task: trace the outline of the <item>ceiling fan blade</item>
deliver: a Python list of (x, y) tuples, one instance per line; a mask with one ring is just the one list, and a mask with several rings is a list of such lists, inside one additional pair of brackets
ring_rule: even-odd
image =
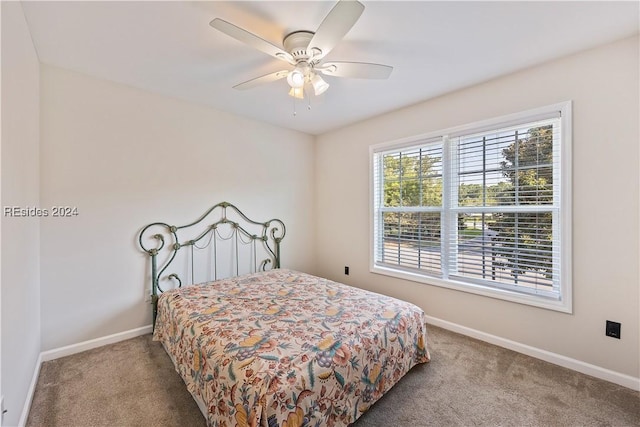
[(353, 62), (327, 62), (315, 68), (326, 75), (352, 78), (375, 79), (387, 79), (390, 75), (394, 67), (380, 64)]
[(364, 5), (357, 1), (347, 0), (340, 0), (333, 8), (325, 18), (315, 33), (307, 48), (307, 52), (314, 50), (313, 57), (319, 59), (328, 54), (335, 46), (348, 32), (358, 20), (364, 9)]
[(289, 71), (285, 70), (281, 70), (276, 72), (261, 76), (244, 82), (233, 86), (234, 89), (243, 90), (250, 89), (257, 86), (275, 81), (284, 78), (288, 75)]
[(255, 48), (276, 58), (288, 62), (293, 65), (295, 65), (295, 61), (291, 55), (282, 49), (259, 37), (245, 30), (219, 18), (216, 18), (209, 23), (212, 27), (220, 31), (237, 40)]

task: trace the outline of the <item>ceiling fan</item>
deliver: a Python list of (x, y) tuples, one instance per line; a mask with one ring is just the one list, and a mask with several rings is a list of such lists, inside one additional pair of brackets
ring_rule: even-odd
[(328, 89), (329, 85), (319, 74), (340, 77), (374, 79), (387, 79), (394, 67), (379, 64), (356, 62), (345, 62), (339, 61), (323, 62), (324, 58), (347, 33), (353, 26), (362, 14), (364, 7), (360, 2), (351, 0), (339, 0), (322, 22), (316, 32), (306, 31), (295, 31), (285, 36), (282, 43), (284, 48), (278, 47), (254, 34), (219, 18), (210, 22), (211, 26), (233, 38), (289, 64), (293, 67), (258, 77), (238, 84), (232, 87), (241, 90), (249, 89), (256, 86), (286, 78), (290, 88), (289, 95), (300, 99), (304, 98), (304, 85), (311, 85), (315, 95), (320, 95)]

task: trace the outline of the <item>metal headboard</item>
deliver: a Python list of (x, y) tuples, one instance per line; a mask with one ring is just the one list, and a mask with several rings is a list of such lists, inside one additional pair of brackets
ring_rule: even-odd
[[(239, 272), (238, 245), (239, 240), (245, 244), (251, 244), (255, 247), (252, 253), (255, 272), (280, 267), (280, 243), (286, 232), (285, 224), (280, 219), (272, 219), (265, 222), (260, 222), (250, 219), (233, 204), (226, 202), (221, 202), (209, 209), (197, 220), (189, 224), (181, 226), (175, 226), (160, 222), (151, 223), (143, 228), (139, 235), (139, 245), (151, 258), (151, 302), (153, 306), (153, 325), (155, 325), (158, 297), (163, 291), (160, 285), (160, 279), (173, 279), (179, 288), (183, 283), (178, 274), (172, 273), (163, 278), (167, 269), (176, 258), (178, 251), (183, 248), (189, 248), (191, 252), (191, 280), (193, 284), (193, 253), (194, 249), (202, 249), (213, 244), (214, 281), (218, 272), (216, 246), (219, 239), (228, 240), (235, 237), (236, 241), (235, 250), (235, 256), (236, 276)], [(190, 239), (180, 239), (183, 235), (187, 234), (189, 229), (194, 230), (197, 225), (201, 225), (201, 231)], [(219, 228), (224, 225), (230, 228), (231, 234), (225, 238), (220, 235)], [(257, 255), (257, 244), (262, 245), (264, 259), (258, 260)], [(227, 215), (228, 211), (238, 217), (238, 221), (230, 220)], [(156, 247), (147, 247), (144, 242), (156, 241)], [(158, 260), (161, 255), (167, 260), (158, 265)], [(250, 232), (247, 228), (255, 228), (258, 232)], [(201, 247), (196, 244), (205, 241), (205, 246)], [(209, 217), (212, 222), (204, 222)]]

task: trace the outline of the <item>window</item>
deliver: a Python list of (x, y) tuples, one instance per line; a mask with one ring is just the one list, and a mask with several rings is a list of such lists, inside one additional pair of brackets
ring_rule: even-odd
[(385, 274), (571, 313), (570, 260), (570, 102), (536, 110), (401, 141), (374, 146), (371, 150), (372, 172), (372, 272)]

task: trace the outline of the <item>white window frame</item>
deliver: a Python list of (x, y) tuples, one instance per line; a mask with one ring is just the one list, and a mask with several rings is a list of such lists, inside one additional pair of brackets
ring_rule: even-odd
[[(370, 271), (374, 273), (475, 294), (567, 313), (573, 313), (572, 297), (572, 268), (571, 263), (572, 255), (572, 208), (571, 204), (572, 150), (572, 101), (560, 103), (443, 130), (370, 146), (369, 166), (370, 170)], [(378, 235), (375, 204), (374, 159), (376, 153), (415, 146), (427, 141), (439, 138), (443, 140), (443, 163), (448, 162), (451, 155), (451, 145), (448, 138), (470, 132), (482, 132), (542, 120), (560, 112), (561, 128), (561, 138), (559, 171), (554, 168), (554, 178), (559, 173), (560, 191), (560, 207), (559, 222), (554, 220), (554, 227), (560, 226), (560, 269), (559, 298), (551, 298), (547, 296), (520, 292), (502, 287), (493, 287), (471, 281), (449, 278), (445, 275), (441, 278), (430, 276), (416, 271), (376, 264), (375, 253)], [(443, 194), (443, 209), (446, 209), (451, 195)], [(442, 180), (447, 180), (450, 175), (445, 173)], [(443, 256), (443, 265), (448, 257)], [(448, 188), (446, 181), (442, 188)]]

